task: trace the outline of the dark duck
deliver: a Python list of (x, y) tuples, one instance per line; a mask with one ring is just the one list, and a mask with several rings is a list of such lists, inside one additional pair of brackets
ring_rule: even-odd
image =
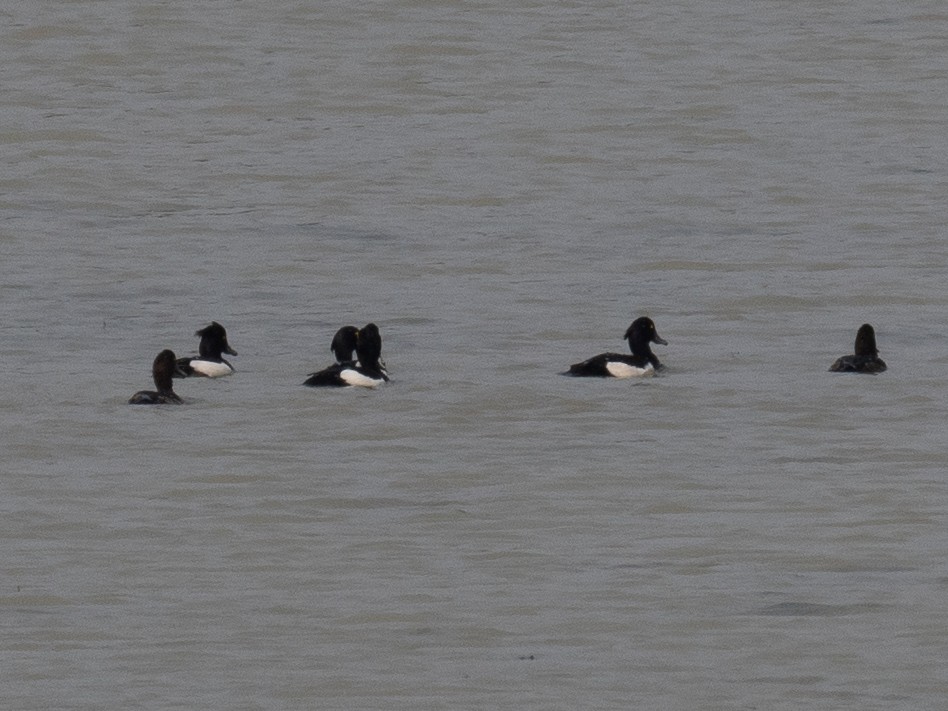
[(180, 372), (174, 353), (167, 349), (160, 352), (154, 360), (152, 368), (153, 378), (157, 391), (138, 391), (128, 400), (129, 404), (182, 404), (183, 400), (173, 391), (173, 376)]
[(828, 369), (832, 372), (848, 372), (877, 374), (887, 369), (886, 363), (878, 356), (874, 330), (870, 324), (863, 324), (858, 330), (856, 335), (853, 355), (846, 355), (837, 359)]
[(221, 356), (225, 353), (237, 357), (237, 352), (229, 345), (225, 328), (215, 321), (206, 327), (195, 332), (195, 336), (200, 337), (199, 350), (199, 357), (178, 358), (178, 365), (182, 374), (177, 377), (198, 377), (217, 378), (233, 374), (235, 370), (231, 364)]
[[(389, 380), (385, 367), (381, 360), (381, 338), (377, 325), (370, 323), (360, 329), (345, 327), (339, 330), (333, 338), (331, 348), (337, 360), (335, 364), (315, 373), (311, 373), (303, 385), (314, 387), (342, 387), (346, 386), (375, 387)], [(351, 360), (353, 349), (357, 357), (356, 361)]]
[(585, 377), (607, 377), (624, 378), (650, 376), (663, 367), (659, 360), (650, 349), (650, 342), (667, 346), (667, 341), (661, 338), (657, 332), (654, 322), (649, 317), (640, 317), (631, 324), (624, 335), (624, 339), (628, 339), (631, 355), (608, 352), (600, 354), (579, 363), (571, 365), (566, 375)]

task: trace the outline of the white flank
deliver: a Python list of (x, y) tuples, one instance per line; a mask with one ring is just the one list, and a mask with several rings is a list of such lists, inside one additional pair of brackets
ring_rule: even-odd
[(376, 387), (383, 381), (380, 379), (375, 379), (365, 375), (351, 368), (346, 368), (339, 373), (340, 377), (347, 385), (365, 387)]
[(190, 365), (194, 371), (206, 377), (213, 378), (221, 377), (233, 374), (234, 370), (225, 363), (219, 363), (211, 361), (195, 360), (190, 361)]
[(642, 367), (636, 367), (620, 361), (608, 361), (606, 365), (607, 371), (614, 377), (619, 378), (642, 377), (654, 375), (654, 367), (649, 363)]

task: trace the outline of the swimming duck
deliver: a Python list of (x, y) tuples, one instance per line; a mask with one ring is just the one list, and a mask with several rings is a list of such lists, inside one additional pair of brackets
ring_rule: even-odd
[(154, 360), (152, 370), (153, 378), (157, 391), (138, 391), (128, 400), (129, 404), (183, 404), (182, 400), (173, 390), (172, 378), (181, 372), (176, 361), (175, 354), (167, 349), (160, 352)]
[(629, 341), (631, 356), (615, 353), (602, 353), (579, 363), (571, 365), (566, 375), (586, 377), (611, 377), (622, 378), (650, 376), (663, 367), (659, 360), (652, 352), (649, 343), (655, 343), (667, 346), (667, 342), (658, 335), (654, 322), (649, 317), (640, 317), (631, 324), (623, 337)]
[(222, 358), (223, 352), (237, 357), (237, 352), (228, 345), (226, 329), (215, 321), (206, 327), (195, 332), (195, 336), (200, 336), (199, 357), (178, 358), (178, 365), (183, 377), (199, 376), (211, 378), (221, 377), (233, 374), (235, 370), (231, 364)]
[[(350, 359), (341, 361), (318, 372), (310, 374), (304, 384), (312, 387), (333, 386), (337, 387), (348, 386), (375, 387), (389, 380), (385, 367), (381, 360), (381, 338), (377, 325), (370, 323), (355, 332), (355, 350), (358, 360), (354, 362), (351, 359), (351, 351), (347, 352)], [(344, 347), (339, 351), (333, 346), (333, 350), (338, 360), (340, 353), (346, 355)], [(332, 341), (335, 345), (336, 338)]]
[(832, 372), (851, 372), (875, 374), (885, 371), (887, 367), (885, 362), (878, 357), (878, 351), (873, 327), (869, 324), (863, 324), (857, 331), (854, 347), (854, 354), (840, 357), (828, 368)]

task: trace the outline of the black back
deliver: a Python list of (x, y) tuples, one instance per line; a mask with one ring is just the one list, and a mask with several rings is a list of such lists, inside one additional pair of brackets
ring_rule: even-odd
[(353, 367), (350, 364), (336, 363), (316, 373), (310, 374), (303, 384), (312, 387), (342, 387), (347, 385), (340, 375), (343, 369), (349, 367)]

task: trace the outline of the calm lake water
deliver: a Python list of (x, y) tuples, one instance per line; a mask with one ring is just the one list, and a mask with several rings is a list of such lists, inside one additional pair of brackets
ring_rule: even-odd
[[(0, 221), (3, 474), (0, 483), (0, 706), (11, 709), (683, 709), (942, 709), (948, 694), (948, 413), (946, 319), (948, 152), (948, 8), (936, 1), (833, 3), (799, 0), (672, 2), (334, 2), (15, 1), (0, 8)], [(221, 381), (175, 381), (186, 407), (129, 407), (128, 396), (151, 385), (150, 366), (157, 351), (195, 352), (194, 331), (215, 319), (227, 327), (238, 373)], [(339, 325), (378, 323), (392, 382), (376, 391), (303, 389), (305, 375), (330, 363), (329, 341)], [(561, 378), (567, 365), (605, 350), (625, 351), (624, 329), (647, 313), (669, 345), (654, 348), (668, 369), (647, 382)], [(863, 322), (872, 322), (889, 371), (877, 377), (829, 374)]]

